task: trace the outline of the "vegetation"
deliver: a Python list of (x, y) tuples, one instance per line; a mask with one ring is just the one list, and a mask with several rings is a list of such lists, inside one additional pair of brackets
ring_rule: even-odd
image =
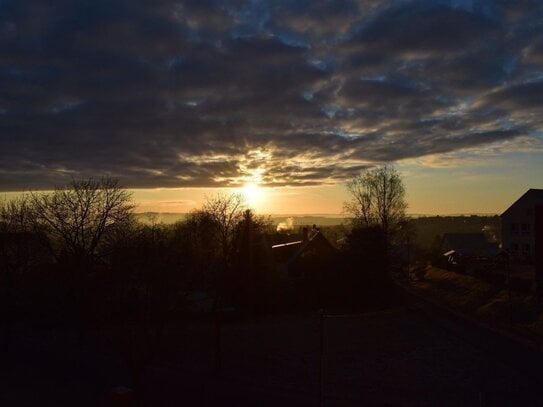
[(516, 276), (511, 283), (513, 287), (510, 298), (506, 285), (489, 282), (473, 276), (460, 274), (433, 267), (428, 267), (424, 280), (414, 281), (410, 288), (414, 292), (456, 312), (467, 315), (471, 318), (498, 329), (510, 332), (540, 348), (543, 335), (543, 300), (529, 290), (522, 290), (522, 286), (533, 284), (533, 280), (526, 276)]
[(397, 170), (390, 166), (387, 165), (379, 167), (375, 167), (367, 170), (355, 177), (347, 183), (347, 189), (352, 198), (344, 204), (345, 211), (353, 215), (356, 226), (367, 227), (378, 225), (382, 228), (385, 247), (389, 245), (391, 235), (397, 230), (399, 223), (405, 219), (405, 213), (407, 206), (405, 199), (405, 190), (401, 176)]
[(130, 220), (133, 207), (130, 194), (119, 186), (117, 181), (108, 177), (98, 180), (91, 179), (78, 181), (73, 181), (65, 187), (57, 188), (53, 193), (32, 193), (29, 198), (29, 206), (35, 223), (50, 236), (52, 240), (61, 244), (61, 251), (65, 254), (75, 257), (78, 261), (91, 260), (98, 254), (101, 247), (115, 229), (124, 227)]
[[(210, 198), (200, 208), (172, 224), (159, 223), (156, 217), (148, 216), (143, 223), (135, 218), (130, 194), (113, 179), (75, 181), (50, 193), (29, 193), (16, 200), (0, 202), (0, 311), (5, 353), (9, 355), (12, 333), (18, 329), (55, 329), (77, 332), (82, 342), (93, 340), (106, 344), (123, 356), (132, 373), (134, 387), (140, 387), (146, 367), (160, 352), (173, 329), (179, 332), (188, 319), (207, 320), (215, 326), (209, 333), (210, 368), (220, 373), (226, 352), (222, 330), (228, 315), (249, 319), (272, 313), (314, 311), (323, 307), (329, 312), (352, 312), (391, 306), (402, 299), (387, 273), (396, 258), (406, 257), (423, 262), (430, 259), (432, 245), (443, 233), (453, 231), (482, 231), (490, 237), (499, 233), (499, 219), (495, 217), (434, 217), (405, 219), (404, 188), (399, 174), (391, 167), (380, 167), (363, 174), (349, 183), (354, 200), (346, 204), (356, 216), (354, 223), (312, 229), (329, 241), (295, 257), (301, 246), (296, 246), (281, 259), (271, 250), (274, 244), (300, 242), (304, 237), (293, 227), (277, 231), (270, 218), (259, 216), (245, 206), (239, 195), (218, 195)], [(427, 281), (416, 281), (416, 289), (434, 291), (444, 298), (449, 298), (441, 290), (450, 279), (435, 282), (435, 273), (430, 269)], [(495, 306), (484, 307), (483, 298), (476, 309), (478, 313), (501, 306), (504, 288), (496, 288), (500, 293)]]
[[(322, 284), (328, 286), (327, 304), (341, 303), (346, 298), (342, 293), (349, 288), (366, 284), (361, 280), (351, 279), (347, 262), (334, 261), (334, 272), (326, 273), (326, 282), (320, 273), (317, 280), (303, 282), (285, 279), (275, 268), (271, 245), (276, 232), (270, 218), (259, 216), (245, 207), (240, 195), (217, 195), (207, 200), (200, 209), (185, 216), (182, 221), (167, 225), (150, 216), (141, 223), (134, 218), (132, 197), (113, 178), (76, 180), (49, 193), (28, 193), (17, 200), (2, 202), (0, 206), (0, 278), (4, 281), (3, 314), (6, 327), (16, 320), (31, 324), (52, 325), (64, 324), (78, 329), (82, 338), (86, 336), (91, 327), (125, 326), (124, 343), (131, 337), (151, 337), (158, 340), (169, 321), (178, 320), (190, 309), (195, 309), (194, 296), (208, 299), (212, 306), (197, 308), (214, 312), (217, 318), (229, 306), (246, 315), (254, 315), (286, 309), (290, 306), (317, 307), (323, 303), (305, 304), (300, 302), (304, 285), (313, 286), (322, 294)], [(324, 227), (321, 233), (344, 253), (340, 257), (369, 265), (368, 277), (381, 267), (381, 247), (363, 245), (364, 238), (355, 234), (345, 237), (348, 229), (344, 226)], [(318, 251), (302, 255), (308, 276), (313, 268), (319, 268)], [(285, 240), (296, 240), (291, 231), (284, 235)], [(357, 293), (354, 289), (349, 302), (356, 302)], [(131, 357), (144, 354), (134, 350)]]
[(470, 216), (430, 216), (414, 218), (410, 219), (409, 221), (417, 231), (416, 243), (422, 250), (429, 251), (435, 243), (436, 239), (440, 241), (440, 239), (444, 233), (484, 233), (488, 240), (496, 242), (501, 241), (501, 228), (500, 217), (496, 215), (492, 216), (484, 216), (472, 215)]
[[(387, 279), (378, 276), (389, 277), (390, 271), (398, 266), (399, 260), (399, 255), (393, 246), (398, 246), (401, 237), (399, 232), (407, 232), (405, 211), (407, 207), (405, 199), (405, 189), (399, 172), (388, 164), (366, 170), (349, 181), (346, 186), (351, 199), (344, 203), (344, 210), (353, 216), (352, 230), (347, 236), (347, 251), (350, 255), (355, 257), (360, 265), (364, 264), (369, 261), (372, 266), (368, 276), (368, 270), (362, 270), (373, 284), (379, 281), (379, 291), (386, 293), (391, 291), (391, 287), (383, 286)], [(368, 248), (368, 240), (376, 239), (377, 247)]]

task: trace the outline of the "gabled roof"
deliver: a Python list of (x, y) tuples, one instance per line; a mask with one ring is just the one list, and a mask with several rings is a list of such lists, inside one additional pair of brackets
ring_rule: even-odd
[(295, 245), (301, 244), (304, 241), (300, 240), (299, 241), (287, 242), (288, 243), (277, 244), (272, 246), (272, 249), (277, 249), (283, 247)]
[(274, 245), (271, 247), (274, 261), (282, 263), (288, 262), (297, 252), (304, 242), (300, 240), (279, 244)]
[(495, 250), (495, 244), (488, 241), (483, 233), (446, 233), (443, 235), (442, 246), (446, 241), (449, 245), (448, 250), (454, 250), (456, 253), (465, 255), (478, 254), (485, 254), (492, 255)]
[(275, 261), (290, 263), (297, 259), (303, 252), (318, 241), (325, 242), (334, 252), (336, 249), (324, 236), (319, 230), (315, 233), (306, 240), (289, 242), (272, 246), (272, 250), (274, 257)]
[(543, 189), (529, 189), (511, 205), (500, 215), (502, 217), (508, 213), (515, 205), (523, 200), (528, 198), (532, 198), (536, 200), (541, 200), (542, 203), (543, 201)]

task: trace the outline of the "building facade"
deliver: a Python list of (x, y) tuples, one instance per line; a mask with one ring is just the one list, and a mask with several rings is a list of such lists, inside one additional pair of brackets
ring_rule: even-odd
[(515, 202), (501, 215), (502, 225), (502, 249), (508, 252), (513, 259), (533, 262), (535, 258), (536, 248), (536, 208), (543, 205), (543, 189), (530, 189)]

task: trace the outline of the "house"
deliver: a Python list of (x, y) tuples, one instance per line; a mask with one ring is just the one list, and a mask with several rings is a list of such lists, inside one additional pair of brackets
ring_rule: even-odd
[(292, 278), (310, 278), (314, 274), (318, 274), (326, 270), (332, 262), (337, 250), (320, 231), (314, 224), (311, 231), (307, 228), (303, 228), (303, 232), (301, 238), (278, 244), (272, 245), (272, 255), (276, 270), (280, 273)]
[(536, 208), (543, 205), (543, 189), (530, 189), (501, 214), (502, 224), (502, 249), (509, 253), (512, 259), (530, 262), (535, 261), (536, 233)]
[(479, 259), (490, 258), (496, 255), (499, 251), (496, 243), (489, 242), (483, 233), (445, 233), (443, 236), (441, 246), (441, 252), (446, 257), (449, 262), (454, 263), (461, 259)]
[(543, 295), (543, 205), (538, 205), (535, 209), (535, 263), (537, 290), (540, 295)]

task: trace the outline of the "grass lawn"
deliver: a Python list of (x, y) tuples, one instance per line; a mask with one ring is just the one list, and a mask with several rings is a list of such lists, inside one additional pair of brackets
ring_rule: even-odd
[[(495, 328), (506, 331), (522, 338), (538, 348), (543, 349), (543, 300), (533, 294), (511, 291), (511, 307), (509, 303), (507, 288), (501, 287), (471, 276), (429, 266), (424, 279), (411, 282), (411, 290), (415, 293), (458, 313), (463, 314), (471, 318)], [(512, 315), (512, 325), (509, 323)]]

